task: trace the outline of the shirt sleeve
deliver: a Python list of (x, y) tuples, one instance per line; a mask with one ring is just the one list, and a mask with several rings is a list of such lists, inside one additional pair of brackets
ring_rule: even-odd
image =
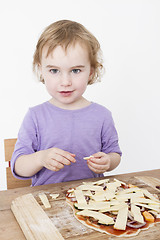
[(15, 163), (18, 157), (19, 157), (22, 155), (32, 154), (38, 150), (38, 135), (36, 119), (34, 115), (30, 109), (29, 109), (26, 115), (25, 116), (19, 131), (17, 140), (14, 151), (12, 156), (11, 163), (11, 170), (14, 176), (20, 179), (28, 179), (33, 177), (22, 177), (17, 175), (14, 170)]
[(107, 116), (104, 121), (102, 131), (102, 152), (109, 153), (113, 152), (116, 153), (120, 154), (121, 157), (122, 153), (119, 146), (118, 140), (118, 136), (117, 131), (115, 127), (115, 126), (111, 113), (110, 113), (109, 117)]

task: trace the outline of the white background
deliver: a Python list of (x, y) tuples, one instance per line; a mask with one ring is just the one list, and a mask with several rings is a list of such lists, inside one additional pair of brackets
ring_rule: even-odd
[(0, 95), (0, 190), (7, 188), (6, 187), (3, 139), (7, 138), (13, 138), (17, 137), (18, 130), (25, 114), (29, 107), (39, 104), (49, 99), (45, 86), (37, 81), (32, 71), (32, 60), (33, 54), (37, 40), (44, 28), (53, 22), (62, 19), (68, 19), (80, 22), (92, 32), (100, 42), (104, 57), (104, 64), (106, 71), (101, 82), (89, 87), (84, 95), (90, 100), (102, 104), (111, 110), (119, 136), (121, 149), (123, 153), (122, 161), (118, 168), (109, 174), (114, 174), (146, 170), (160, 168), (160, 142), (159, 138), (160, 134), (160, 56), (160, 0), (102, 0), (97, 1), (89, 0), (83, 0), (79, 1), (71, 0), (63, 1), (47, 0), (43, 1), (37, 0), (28, 1), (18, 0), (6, 0), (0, 2)]

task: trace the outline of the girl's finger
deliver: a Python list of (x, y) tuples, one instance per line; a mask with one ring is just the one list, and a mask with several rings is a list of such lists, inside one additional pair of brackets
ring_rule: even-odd
[(57, 162), (56, 161), (64, 165), (70, 165), (71, 163), (72, 162), (63, 156), (58, 154), (55, 154), (53, 158), (52, 157), (53, 161)]
[[(97, 153), (91, 155), (95, 158), (101, 158), (106, 155), (104, 154), (106, 153), (101, 152), (97, 152)], [(92, 159), (92, 158), (91, 157), (91, 159)]]
[(88, 166), (91, 166), (93, 168), (101, 171), (105, 169), (105, 165), (95, 164), (97, 163), (90, 161), (92, 160), (88, 160), (87, 164), (88, 162)]
[(63, 168), (64, 168), (64, 165), (58, 162), (55, 161), (53, 162), (48, 165), (48, 169), (54, 171), (58, 171)]
[(88, 160), (88, 164), (90, 162), (94, 163), (98, 165), (105, 165), (106, 161), (105, 162), (105, 158), (102, 157), (98, 158), (93, 157), (89, 159)]
[(54, 148), (54, 152), (57, 154), (58, 154), (67, 159), (71, 162), (76, 162), (75, 157), (74, 159), (75, 155), (76, 154), (70, 153), (68, 152), (58, 148)]
[(98, 174), (99, 173), (104, 173), (105, 171), (106, 170), (101, 170), (97, 169), (90, 165), (87, 166), (91, 169), (89, 170), (91, 170), (96, 173)]

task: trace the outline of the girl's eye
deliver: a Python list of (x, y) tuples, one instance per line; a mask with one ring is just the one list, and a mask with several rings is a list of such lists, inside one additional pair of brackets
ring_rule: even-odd
[(58, 69), (50, 69), (50, 72), (54, 74), (58, 73)]
[(73, 69), (72, 72), (76, 74), (81, 72), (81, 70), (79, 69)]

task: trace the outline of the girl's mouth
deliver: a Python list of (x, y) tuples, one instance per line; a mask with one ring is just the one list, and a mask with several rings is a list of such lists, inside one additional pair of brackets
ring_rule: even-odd
[(61, 91), (59, 92), (63, 97), (67, 97), (70, 96), (73, 92), (74, 91)]

